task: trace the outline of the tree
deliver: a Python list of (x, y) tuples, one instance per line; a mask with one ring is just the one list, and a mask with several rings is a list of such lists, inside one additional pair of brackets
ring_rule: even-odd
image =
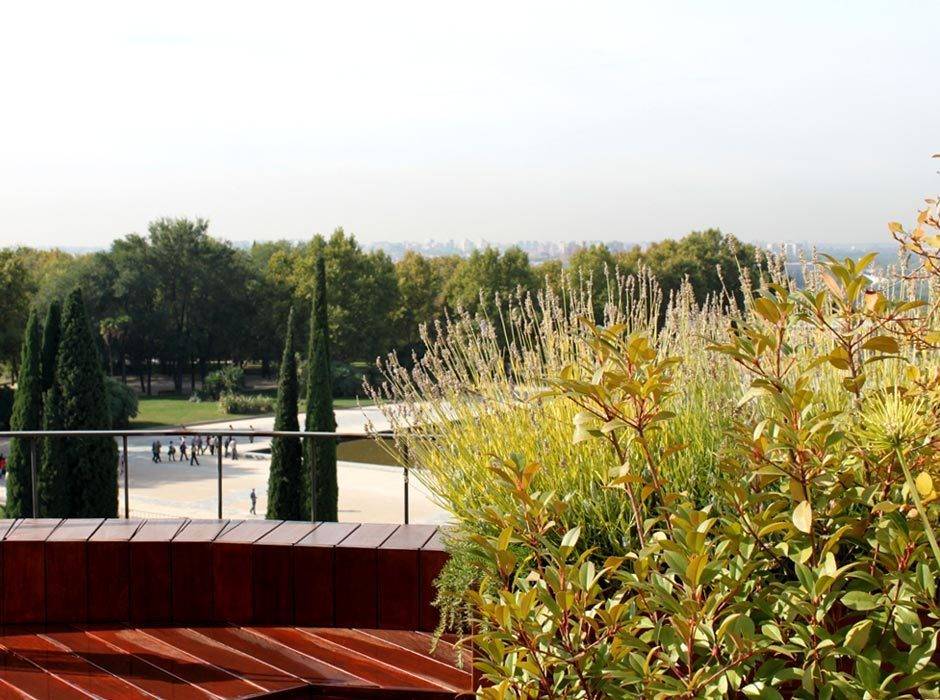
[[(326, 271), (323, 256), (318, 256), (316, 263), (307, 364), (307, 408), (305, 426), (307, 431), (335, 432), (336, 424), (332, 398), (329, 324), (327, 306)], [(322, 521), (336, 521), (338, 514), (338, 497), (336, 463), (336, 444), (333, 438), (307, 438), (305, 452), (307, 472), (313, 480), (310, 488), (313, 500), (312, 517)]]
[(453, 306), (460, 306), (472, 314), (479, 312), (490, 314), (496, 313), (495, 298), (497, 293), (504, 301), (519, 290), (532, 292), (537, 286), (537, 280), (529, 261), (528, 255), (518, 247), (512, 246), (501, 254), (494, 248), (473, 251), (470, 256), (460, 262), (447, 284), (445, 291), (448, 303)]
[[(41, 428), (42, 414), (40, 343), (41, 337), (37, 314), (35, 310), (29, 313), (21, 352), (20, 371), (11, 419), (11, 430), (37, 430)], [(11, 440), (8, 468), (6, 517), (33, 517), (31, 463), (31, 440), (16, 438)]]
[[(63, 309), (61, 339), (56, 364), (56, 378), (62, 398), (62, 426), (66, 430), (105, 429), (110, 427), (109, 411), (103, 373), (94, 335), (86, 311), (81, 290), (76, 288), (67, 298)], [(74, 437), (69, 439), (65, 447), (66, 469), (73, 487), (69, 516), (74, 517), (112, 517), (117, 515), (117, 476), (118, 456), (116, 444), (111, 437)]]
[(44, 396), (53, 387), (56, 357), (60, 340), (61, 330), (61, 304), (57, 299), (53, 299), (49, 304), (45, 318), (42, 333), (41, 370), (41, 391)]
[[(42, 443), (41, 461), (39, 469), (40, 499), (40, 517), (66, 517), (70, 514), (72, 500), (71, 487), (72, 483), (68, 470), (68, 462), (66, 454), (65, 439), (60, 437), (44, 437)], [(43, 430), (63, 430), (62, 413), (62, 396), (59, 384), (55, 382), (45, 394), (43, 404)]]
[(18, 371), (18, 358), (29, 311), (31, 297), (33, 292), (31, 280), (21, 254), (16, 251), (5, 249), (0, 251), (0, 362), (10, 363), (14, 376)]
[[(310, 515), (305, 508), (306, 503), (301, 440), (296, 437), (273, 437), (272, 442), (268, 490), (267, 519), (302, 520)], [(274, 427), (275, 431), (299, 431), (298, 412), (298, 386), (297, 365), (293, 337), (293, 309), (288, 314), (285, 342), (280, 368)]]
[(433, 322), (441, 313), (443, 281), (434, 266), (428, 258), (414, 251), (409, 251), (395, 264), (399, 293), (399, 305), (396, 313), (399, 330), (395, 345), (399, 347), (417, 345), (420, 341), (419, 328), (421, 324)]

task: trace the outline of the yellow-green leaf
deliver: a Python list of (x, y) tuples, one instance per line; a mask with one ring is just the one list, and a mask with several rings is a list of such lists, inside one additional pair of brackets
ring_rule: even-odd
[(811, 505), (808, 501), (803, 500), (795, 508), (792, 515), (792, 520), (795, 527), (802, 532), (809, 533), (812, 529), (812, 519), (813, 517)]
[(900, 350), (898, 342), (893, 337), (881, 335), (882, 336), (875, 336), (867, 340), (862, 346), (863, 349), (892, 354), (897, 354)]

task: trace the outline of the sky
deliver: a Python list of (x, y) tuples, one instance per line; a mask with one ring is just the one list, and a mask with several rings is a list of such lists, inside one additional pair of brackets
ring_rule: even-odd
[(0, 245), (103, 246), (161, 216), (206, 217), (213, 235), (232, 240), (301, 239), (342, 226), (364, 242), (441, 240), (650, 241), (712, 226), (751, 241), (818, 241), (859, 244), (888, 241), (887, 221), (910, 222), (923, 198), (940, 190), (940, 107), (940, 3), (930, 2), (521, 2), (204, 2), (16, 2), (3, 6), (0, 38)]

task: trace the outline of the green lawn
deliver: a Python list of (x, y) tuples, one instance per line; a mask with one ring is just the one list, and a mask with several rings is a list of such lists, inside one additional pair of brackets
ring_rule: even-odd
[[(198, 402), (190, 402), (187, 397), (173, 396), (147, 397), (143, 396), (139, 398), (139, 414), (131, 423), (131, 428), (137, 429), (171, 427), (200, 423), (249, 418), (254, 416), (229, 415), (221, 413), (216, 402), (212, 401)], [(353, 408), (357, 406), (357, 398), (339, 398), (334, 400), (335, 408)], [(366, 405), (372, 402), (363, 400), (361, 405)]]

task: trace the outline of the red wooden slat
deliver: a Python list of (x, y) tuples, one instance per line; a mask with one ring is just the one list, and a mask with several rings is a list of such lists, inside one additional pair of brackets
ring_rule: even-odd
[(43, 670), (37, 665), (18, 655), (4, 648), (0, 648), (0, 662), (0, 679), (11, 686), (21, 690), (37, 700), (86, 700), (92, 696), (79, 690)]
[(11, 651), (76, 688), (95, 697), (112, 698), (144, 699), (148, 697), (137, 688), (97, 667), (51, 640), (28, 631), (21, 632), (17, 630), (13, 632), (5, 631), (0, 637), (0, 642)]
[[(238, 623), (253, 621), (253, 587), (252, 558), (253, 543), (274, 529), (281, 521), (254, 520), (244, 521), (234, 528), (228, 530), (219, 536), (212, 545), (212, 551), (214, 586), (214, 620)], [(283, 596), (284, 590), (275, 591)]]
[(294, 620), (297, 624), (318, 625), (331, 625), (334, 621), (334, 547), (358, 529), (355, 523), (323, 523), (297, 542), (292, 548), (293, 560)]
[(172, 619), (177, 625), (213, 621), (213, 547), (211, 543), (219, 536), (228, 521), (215, 521), (195, 520), (189, 522), (174, 538), (171, 546), (172, 566)]
[(269, 691), (281, 690), (305, 685), (303, 680), (242, 653), (188, 628), (148, 628), (146, 633), (168, 644), (208, 663)]
[(57, 519), (26, 519), (18, 522), (15, 528), (10, 531), (3, 542), (3, 595), (3, 624), (40, 623), (45, 622), (45, 563), (43, 553), (43, 543), (61, 521)]
[(171, 598), (171, 565), (170, 542), (186, 521), (182, 520), (149, 520), (144, 522), (132, 537), (129, 544), (130, 618), (133, 624), (168, 624), (172, 615)]
[(69, 649), (91, 663), (159, 698), (172, 698), (176, 700), (204, 700), (211, 697), (207, 692), (187, 682), (168, 673), (142, 658), (117, 648), (80, 630), (61, 630), (46, 633), (47, 637)]
[(335, 625), (343, 627), (378, 627), (378, 563), (377, 548), (394, 533), (397, 525), (363, 524), (336, 546), (334, 557), (334, 585)]
[(398, 629), (413, 630), (419, 627), (420, 598), (419, 549), (435, 534), (437, 527), (429, 525), (401, 525), (378, 549), (378, 627), (385, 629)]
[(62, 522), (47, 539), (44, 547), (46, 618), (47, 623), (84, 622), (87, 618), (87, 590), (86, 541), (103, 524), (103, 519), (69, 519)]
[(141, 520), (106, 519), (86, 542), (87, 582), (87, 621), (92, 622), (128, 622), (130, 618), (130, 582), (129, 541), (141, 525)]
[(458, 691), (466, 691), (470, 689), (470, 675), (430, 657), (426, 654), (416, 652), (402, 646), (359, 630), (324, 628), (309, 628), (302, 631), (333, 642), (346, 648), (391, 665), (443, 688)]
[(91, 635), (146, 660), (170, 674), (223, 698), (236, 698), (260, 694), (264, 690), (256, 685), (245, 681), (222, 669), (205, 663), (194, 657), (139, 630), (102, 630), (89, 630)]
[(258, 624), (292, 624), (294, 619), (294, 588), (292, 559), (293, 555), (291, 545), (309, 534), (317, 527), (318, 523), (300, 522), (283, 522), (258, 540), (252, 547), (252, 583), (253, 621)]
[(399, 645), (418, 653), (427, 655), (452, 667), (462, 670), (469, 675), (472, 659), (469, 649), (465, 647), (459, 651), (452, 642), (442, 639), (434, 639), (429, 633), (414, 631), (366, 629), (362, 632)]
[(297, 651), (330, 664), (380, 687), (404, 687), (418, 689), (441, 690), (440, 686), (398, 669), (394, 666), (352, 651), (325, 639), (307, 634), (295, 628), (275, 627), (251, 627), (252, 631), (275, 640)]
[(305, 655), (270, 638), (240, 627), (227, 627), (217, 627), (195, 628), (199, 633), (269, 664), (318, 686), (345, 687), (377, 686), (329, 664)]
[(434, 631), (438, 626), (440, 619), (439, 611), (433, 604), (437, 594), (436, 587), (434, 583), (449, 558), (444, 545), (444, 535), (443, 531), (437, 531), (421, 549), (419, 555), (419, 620), (418, 629), (426, 631)]

